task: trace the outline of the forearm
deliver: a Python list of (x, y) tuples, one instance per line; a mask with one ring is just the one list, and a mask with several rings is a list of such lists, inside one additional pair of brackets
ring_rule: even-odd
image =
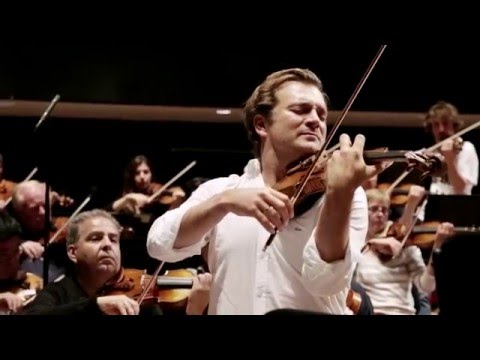
[(349, 236), (349, 222), (354, 192), (326, 191), (325, 198), (321, 208), (315, 236), (316, 245), (321, 258), (326, 262), (333, 262), (344, 258), (348, 244)]
[(177, 237), (174, 244), (174, 248), (181, 248), (190, 246), (197, 242), (202, 238), (215, 226), (223, 219), (228, 212), (228, 207), (223, 194), (219, 194), (189, 209), (183, 216)]
[(83, 299), (67, 304), (59, 304), (55, 303), (49, 299), (37, 299), (24, 309), (21, 314), (24, 315), (100, 315), (101, 313), (96, 301), (96, 297), (92, 299)]
[(448, 174), (448, 178), (450, 183), (454, 190), (454, 194), (461, 195), (465, 193), (465, 189), (467, 184), (466, 180), (462, 178), (455, 164), (455, 160), (448, 160), (447, 162)]
[(118, 211), (125, 207), (126, 199), (125, 195), (124, 197), (120, 198), (113, 202), (112, 206), (112, 210), (114, 211)]

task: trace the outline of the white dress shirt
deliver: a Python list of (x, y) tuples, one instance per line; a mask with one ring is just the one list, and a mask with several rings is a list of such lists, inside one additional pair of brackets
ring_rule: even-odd
[(334, 314), (352, 314), (346, 306), (346, 299), (355, 267), (361, 255), (360, 250), (365, 241), (368, 223), (368, 215), (366, 195), (363, 189), (359, 188), (355, 191), (350, 218), (349, 245), (344, 259), (331, 263), (327, 263), (321, 259), (313, 236), (318, 217), (321, 199), (309, 210), (302, 215), (291, 220), (286, 228), (277, 234), (271, 246), (263, 253), (262, 248), (270, 235), (254, 217), (238, 216), (230, 212), (208, 233), (191, 246), (179, 249), (173, 247), (183, 216), (188, 209), (227, 189), (242, 188), (265, 188), (265, 183), (262, 177), (258, 160), (254, 159), (249, 161), (242, 176), (236, 175), (214, 179), (202, 184), (180, 207), (167, 212), (153, 223), (148, 235), (147, 248), (151, 257), (169, 262), (176, 262), (201, 253), (201, 249), (208, 243), (208, 263), (213, 279), (208, 314), (245, 315), (259, 315), (277, 309), (299, 309)]
[[(479, 160), (474, 146), (470, 141), (465, 141), (461, 150), (456, 159), (456, 165), (459, 173), (466, 181), (466, 185), (462, 195), (471, 195), (473, 187), (477, 185), (479, 173)], [(453, 195), (454, 193), (453, 187), (448, 183), (438, 177), (433, 177), (429, 193), (439, 195)]]

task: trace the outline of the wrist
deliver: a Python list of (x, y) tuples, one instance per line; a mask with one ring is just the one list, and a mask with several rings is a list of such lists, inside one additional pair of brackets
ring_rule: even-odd
[(327, 190), (325, 193), (326, 200), (327, 199), (334, 201), (338, 201), (340, 205), (340, 203), (348, 202), (350, 204), (351, 200), (353, 199), (356, 188), (350, 189), (346, 188), (348, 189), (342, 188), (344, 189), (336, 188), (327, 188)]
[(232, 212), (233, 203), (232, 202), (230, 196), (230, 190), (226, 190), (213, 198), (214, 203), (213, 205), (213, 209), (214, 211), (217, 215), (222, 217), (226, 215), (230, 212)]

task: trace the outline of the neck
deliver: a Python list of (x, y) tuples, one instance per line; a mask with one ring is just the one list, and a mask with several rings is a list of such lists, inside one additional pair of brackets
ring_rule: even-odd
[(268, 186), (272, 186), (285, 177), (288, 169), (291, 164), (296, 160), (290, 157), (288, 158), (282, 159), (271, 147), (267, 148), (264, 147), (261, 154), (261, 161), (260, 159), (262, 176), (266, 185)]
[(280, 179), (285, 176), (286, 172), (286, 167), (282, 166), (281, 167), (277, 161), (270, 161), (262, 160), (261, 163), (262, 171), (262, 175), (266, 185), (268, 186), (272, 186)]
[(80, 285), (85, 292), (89, 297), (94, 296), (105, 286), (112, 277), (111, 275), (102, 274), (94, 273), (88, 271), (84, 271), (79, 268), (76, 272), (77, 279)]

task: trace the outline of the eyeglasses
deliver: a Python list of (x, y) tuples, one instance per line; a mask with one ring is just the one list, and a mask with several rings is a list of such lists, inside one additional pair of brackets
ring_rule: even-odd
[(379, 212), (379, 211), (383, 213), (384, 214), (388, 214), (390, 213), (390, 209), (388, 207), (380, 206), (372, 206), (368, 208), (369, 212), (374, 213)]

